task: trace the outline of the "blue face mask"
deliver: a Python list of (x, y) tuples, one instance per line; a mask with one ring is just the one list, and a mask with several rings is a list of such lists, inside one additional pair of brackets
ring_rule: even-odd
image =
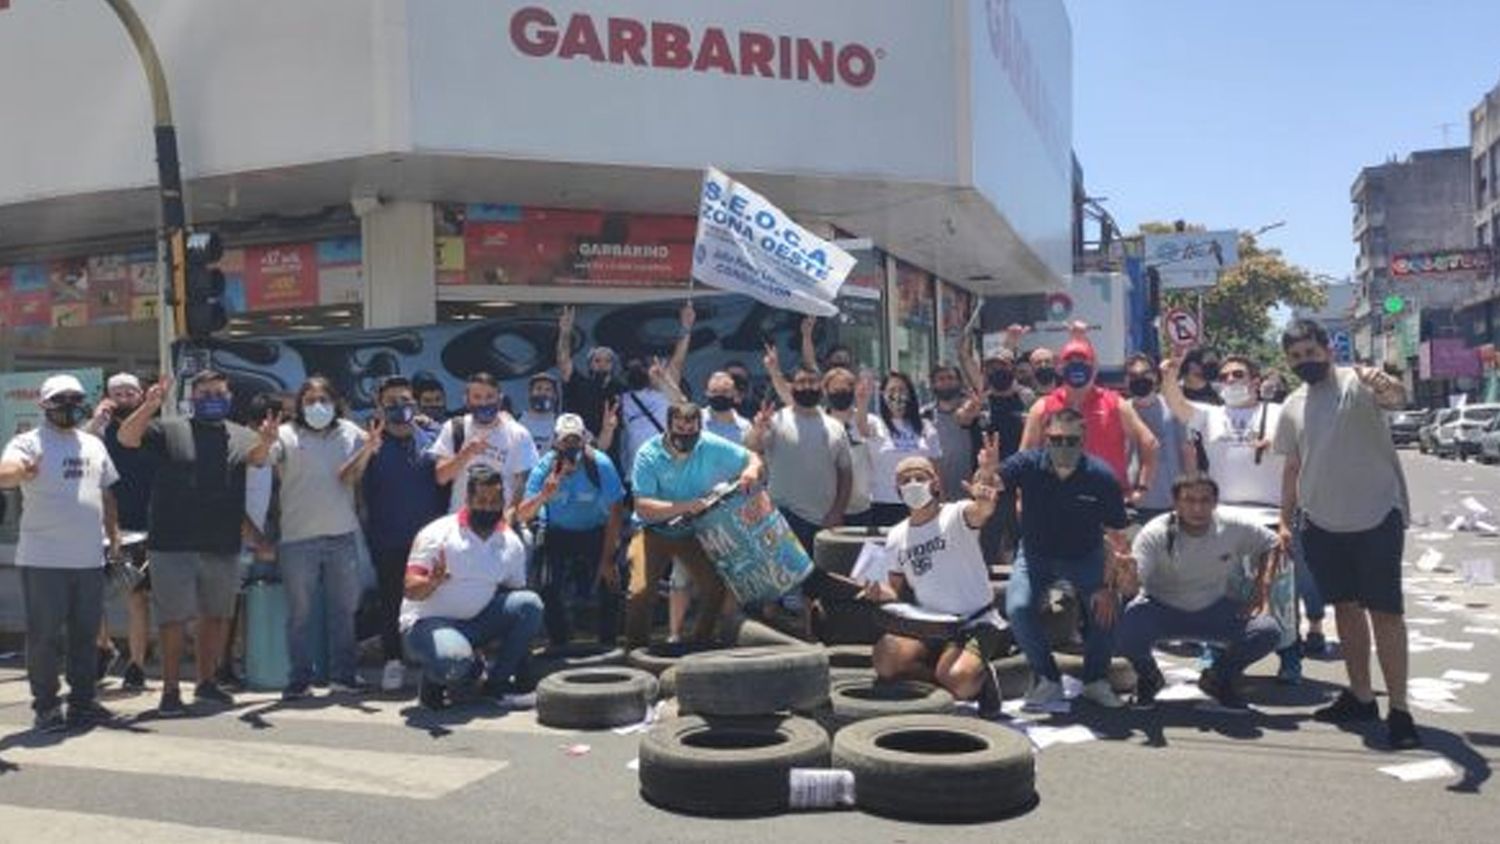
[(193, 400), (193, 419), (205, 422), (218, 422), (224, 420), (229, 414), (232, 403), (231, 397), (214, 395), (197, 398)]
[(470, 407), (470, 412), (473, 416), (475, 420), (481, 424), (489, 424), (495, 421), (498, 416), (500, 409), (498, 403), (494, 404), (474, 405)]
[(410, 424), (414, 419), (416, 411), (415, 406), (408, 404), (401, 404), (384, 408), (384, 419), (387, 424), (400, 425)]
[(1065, 382), (1070, 386), (1076, 388), (1086, 387), (1092, 380), (1094, 375), (1094, 369), (1089, 363), (1082, 361), (1073, 361), (1065, 364), (1062, 369), (1062, 374)]

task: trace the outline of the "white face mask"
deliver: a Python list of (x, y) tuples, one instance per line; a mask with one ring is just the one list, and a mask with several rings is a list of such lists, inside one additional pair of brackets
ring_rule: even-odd
[(328, 427), (334, 420), (335, 412), (331, 404), (324, 402), (317, 402), (304, 406), (303, 411), (304, 419), (310, 427), (316, 430), (322, 430)]
[(1223, 384), (1220, 388), (1220, 396), (1228, 406), (1243, 406), (1254, 402), (1257, 398), (1248, 384), (1242, 381)]
[(899, 487), (899, 494), (902, 501), (913, 511), (922, 509), (933, 500), (933, 495), (930, 481), (911, 481)]

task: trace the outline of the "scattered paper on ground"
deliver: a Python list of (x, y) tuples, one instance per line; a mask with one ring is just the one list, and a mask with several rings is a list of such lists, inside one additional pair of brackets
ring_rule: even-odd
[(1491, 636), (1500, 636), (1500, 627), (1482, 626), (1468, 626), (1463, 628), (1462, 632), (1466, 633)]
[(1157, 701), (1183, 701), (1206, 700), (1207, 696), (1194, 684), (1179, 684), (1169, 686), (1158, 693), (1156, 697)]
[(1394, 777), (1404, 782), (1410, 782), (1431, 779), (1450, 777), (1457, 773), (1446, 758), (1439, 758), (1388, 766), (1377, 769), (1381, 772)]
[(1486, 514), (1490, 511), (1473, 496), (1468, 496), (1460, 501), (1461, 506), (1468, 510), (1475, 515), (1482, 515)]
[(1468, 684), (1482, 684), (1488, 682), (1491, 675), (1487, 672), (1481, 672), (1453, 669), (1449, 669), (1442, 674), (1442, 679)]
[(1443, 560), (1443, 554), (1430, 547), (1425, 549), (1422, 554), (1415, 563), (1416, 568), (1425, 572), (1431, 572), (1436, 570)]
[(1450, 701), (1429, 701), (1413, 698), (1410, 702), (1411, 706), (1430, 712), (1442, 714), (1470, 714), (1473, 710), (1459, 705)]
[(591, 750), (591, 746), (586, 744), (561, 745), (561, 748), (565, 754), (571, 757), (578, 757), (588, 754)]
[(1415, 540), (1424, 542), (1443, 541), (1449, 540), (1453, 538), (1453, 533), (1438, 531), (1429, 531), (1414, 535)]
[(1409, 625), (1426, 626), (1441, 625), (1446, 623), (1445, 619), (1422, 617), (1424, 618), (1407, 618), (1405, 622)]
[(627, 761), (626, 767), (628, 770), (637, 771), (639, 770), (639, 757), (631, 759), (628, 763)]
[(1043, 750), (1055, 744), (1077, 744), (1096, 740), (1100, 737), (1085, 725), (1079, 724), (1060, 727), (1036, 724), (1023, 726), (1022, 730), (1032, 742), (1037, 750)]
[(1414, 701), (1432, 702), (1437, 701), (1455, 701), (1457, 697), (1449, 690), (1444, 688), (1432, 686), (1416, 686), (1409, 689), (1409, 697)]

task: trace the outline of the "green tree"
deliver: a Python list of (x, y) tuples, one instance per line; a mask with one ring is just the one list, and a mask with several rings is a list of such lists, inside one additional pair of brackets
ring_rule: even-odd
[[(1201, 293), (1205, 343), (1223, 352), (1247, 355), (1263, 366), (1279, 364), (1282, 357), (1275, 341), (1271, 311), (1276, 306), (1292, 308), (1318, 308), (1326, 304), (1326, 294), (1305, 269), (1287, 261), (1278, 250), (1261, 248), (1250, 233), (1241, 233), (1238, 246), (1239, 260), (1236, 266), (1222, 273), (1217, 286), (1201, 290), (1164, 291), (1162, 308), (1182, 308), (1196, 313)], [(1177, 228), (1171, 223), (1152, 222), (1141, 225), (1139, 234), (1172, 232)], [(1203, 226), (1187, 225), (1187, 231), (1203, 231)]]

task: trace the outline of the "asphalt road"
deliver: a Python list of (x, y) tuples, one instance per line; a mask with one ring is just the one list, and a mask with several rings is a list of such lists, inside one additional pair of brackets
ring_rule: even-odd
[[(430, 718), (408, 699), (320, 699), (286, 709), (266, 695), (245, 696), (234, 711), (166, 723), (133, 716), (119, 727), (51, 738), (30, 735), (25, 678), (13, 656), (0, 668), (0, 841), (479, 841), (761, 842), (766, 841), (994, 841), (1005, 835), (1033, 840), (1228, 841), (1302, 840), (1493, 841), (1500, 809), (1491, 775), (1500, 738), (1500, 586), (1464, 586), (1456, 576), (1465, 559), (1496, 559), (1497, 538), (1443, 530), (1436, 522), (1468, 496), (1500, 512), (1500, 469), (1405, 454), (1417, 521), (1407, 536), (1408, 616), (1424, 638), (1413, 657), (1412, 677), (1439, 679), (1449, 670), (1491, 673), (1493, 680), (1450, 688), (1452, 712), (1416, 711), (1426, 748), (1397, 754), (1379, 750), (1379, 735), (1313, 723), (1309, 712), (1334, 694), (1343, 670), (1337, 661), (1308, 661), (1308, 682), (1293, 689), (1274, 684), (1275, 659), (1252, 668), (1254, 715), (1234, 716), (1202, 713), (1191, 700), (1164, 704), (1155, 713), (1106, 713), (1080, 706), (1045, 723), (1087, 725), (1096, 739), (1047, 747), (1037, 757), (1040, 804), (1026, 815), (996, 824), (936, 827), (894, 822), (847, 810), (732, 821), (685, 818), (653, 808), (639, 799), (633, 770), (639, 736), (555, 731), (539, 727), (531, 715), (477, 707)], [(1453, 772), (1430, 781), (1402, 782), (1378, 770), (1385, 765), (1444, 759)], [(155, 705), (155, 694), (109, 701), (122, 715), (140, 716)], [(1436, 571), (1420, 571), (1412, 564), (1429, 546), (1444, 555)]]

